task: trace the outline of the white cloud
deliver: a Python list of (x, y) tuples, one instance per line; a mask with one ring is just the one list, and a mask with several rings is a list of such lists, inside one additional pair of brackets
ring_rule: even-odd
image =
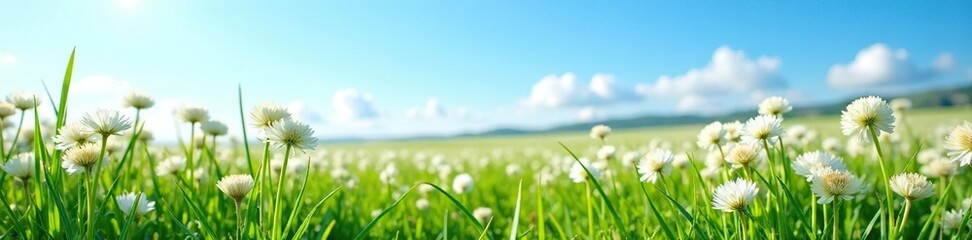
[(0, 65), (6, 65), (8, 66), (16, 64), (18, 61), (17, 57), (16, 56), (12, 54), (8, 54), (0, 53)]
[(602, 118), (604, 113), (593, 107), (589, 106), (583, 108), (578, 111), (578, 119), (582, 121), (588, 121)]
[(299, 100), (287, 104), (287, 109), (291, 114), (292, 118), (296, 119), (309, 124), (323, 124), (325, 120), (322, 113), (311, 107), (307, 105), (306, 101)]
[[(652, 84), (639, 84), (635, 90), (641, 95), (648, 98), (657, 97), (679, 97), (692, 95), (699, 96), (722, 95), (733, 93), (744, 93), (756, 90), (777, 89), (783, 89), (788, 85), (779, 73), (782, 62), (779, 58), (774, 57), (762, 56), (754, 60), (748, 59), (743, 51), (738, 51), (725, 46), (715, 50), (709, 63), (703, 68), (691, 69), (682, 75), (672, 76), (665, 75), (660, 77)], [(686, 102), (696, 102), (688, 98)]]
[(356, 89), (352, 88), (347, 88), (339, 90), (333, 94), (331, 102), (335, 115), (336, 120), (347, 121), (370, 119), (378, 118), (378, 114), (373, 104), (373, 98), (370, 93), (360, 92)]
[(889, 84), (898, 84), (914, 82), (932, 79), (941, 73), (951, 70), (956, 62), (950, 53), (943, 53), (936, 58), (930, 69), (920, 69), (910, 60), (908, 51), (902, 48), (892, 49), (885, 44), (877, 43), (859, 51), (853, 60), (846, 64), (837, 64), (831, 67), (827, 76), (827, 82), (830, 87), (841, 89), (878, 86), (885, 86)]
[(102, 75), (91, 75), (82, 78), (75, 83), (71, 85), (73, 93), (81, 95), (101, 95), (108, 94), (122, 96), (132, 89), (128, 81), (117, 80), (110, 76)]
[(419, 107), (412, 107), (405, 111), (405, 119), (464, 119), (470, 116), (467, 108), (463, 107), (448, 107), (443, 104), (436, 98), (431, 98), (426, 101), (424, 105)]
[(526, 99), (522, 100), (522, 104), (528, 107), (543, 108), (576, 107), (575, 106), (598, 104), (607, 104), (635, 99), (632, 91), (624, 89), (616, 85), (613, 76), (604, 74), (597, 74), (593, 75), (589, 84), (585, 85), (577, 80), (576, 76), (569, 72), (559, 76), (555, 75), (545, 76), (532, 87), (530, 95)]

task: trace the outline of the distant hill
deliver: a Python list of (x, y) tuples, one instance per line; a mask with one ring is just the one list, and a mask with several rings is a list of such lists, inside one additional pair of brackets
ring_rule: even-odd
[[(513, 135), (549, 132), (582, 131), (589, 130), (593, 124), (604, 124), (616, 129), (693, 124), (702, 124), (714, 121), (723, 121), (744, 120), (758, 114), (756, 110), (736, 112), (720, 116), (678, 115), (667, 116), (647, 115), (637, 117), (588, 122), (565, 125), (543, 130), (534, 131), (510, 128), (505, 128), (474, 134), (467, 134), (459, 136), (480, 136)], [(914, 108), (944, 107), (953, 106), (968, 105), (972, 96), (972, 85), (963, 87), (940, 90), (932, 90), (897, 96), (883, 96), (887, 99), (900, 98), (906, 98), (911, 100)], [(853, 98), (828, 104), (813, 106), (801, 106), (788, 113), (787, 117), (798, 117), (839, 114)]]

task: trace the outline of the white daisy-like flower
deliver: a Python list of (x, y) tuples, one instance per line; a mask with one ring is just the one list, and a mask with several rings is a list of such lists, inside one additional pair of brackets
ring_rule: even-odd
[[(601, 173), (600, 169), (594, 166), (589, 160), (585, 158), (581, 158), (580, 163), (574, 162), (569, 172), (569, 177), (573, 182), (578, 183), (585, 182), (591, 177), (596, 179), (600, 177)], [(586, 167), (587, 171), (584, 171)], [(590, 175), (587, 173), (590, 172)]]
[(226, 176), (219, 180), (216, 185), (223, 193), (232, 198), (236, 201), (239, 202), (251, 191), (254, 185), (254, 180), (252, 176), (248, 174), (238, 174)]
[(934, 184), (927, 180), (926, 176), (914, 173), (902, 173), (890, 178), (890, 188), (896, 193), (908, 200), (918, 200), (930, 197), (935, 194), (935, 189)]
[(709, 152), (706, 156), (705, 163), (707, 167), (712, 168), (721, 168), (724, 164), (725, 166), (725, 158), (721, 152), (717, 150), (713, 150), (715, 151), (709, 151)]
[(822, 141), (821, 146), (823, 150), (833, 154), (839, 153), (843, 149), (842, 142), (841, 140), (833, 137), (829, 137), (825, 139)]
[(868, 143), (871, 141), (871, 136), (869, 131), (869, 127), (873, 127), (877, 133), (883, 132), (894, 133), (894, 125), (895, 119), (892, 108), (883, 99), (873, 96), (858, 99), (850, 103), (842, 113), (841, 120), (842, 133), (847, 136), (857, 136), (862, 141)]
[[(135, 216), (143, 215), (153, 210), (154, 210), (155, 202), (153, 201), (148, 201), (147, 196), (143, 193), (128, 193), (116, 196), (116, 201), (119, 208), (125, 215), (130, 215), (133, 208), (135, 209)], [(136, 204), (136, 200), (138, 201)]]
[(0, 101), (0, 120), (3, 120), (15, 114), (17, 109), (13, 104), (4, 101)]
[(157, 176), (175, 175), (185, 169), (187, 162), (186, 157), (176, 156), (172, 156), (167, 158), (159, 163), (156, 167), (156, 172)]
[[(430, 203), (429, 203), (428, 199), (424, 198), (419, 198), (421, 199), (416, 200), (415, 205), (418, 210), (423, 211), (427, 209), (428, 209)], [(425, 186), (424, 184), (423, 186)]]
[(691, 164), (688, 155), (684, 153), (679, 153), (681, 154), (675, 154), (671, 165), (676, 168), (681, 169), (685, 168)]
[[(943, 230), (951, 232), (960, 229), (966, 213), (966, 209), (954, 209), (944, 213), (942, 217), (941, 223)], [(968, 224), (972, 226), (972, 223)]]
[(605, 125), (601, 124), (602, 125), (597, 125), (591, 128), (590, 137), (594, 139), (598, 139), (603, 141), (606, 137), (611, 131), (611, 128)]
[(896, 112), (904, 111), (905, 110), (912, 108), (912, 101), (906, 98), (895, 98), (890, 101), (890, 105), (892, 109)]
[(713, 196), (712, 205), (714, 209), (729, 212), (744, 211), (747, 206), (754, 200), (759, 193), (759, 189), (757, 188), (756, 184), (747, 180), (739, 178), (735, 180), (724, 183), (715, 190)]
[(700, 176), (704, 179), (711, 180), (715, 180), (719, 177), (721, 172), (722, 172), (722, 169), (717, 167), (706, 167), (701, 170), (700, 171)]
[(932, 148), (925, 148), (927, 149), (922, 149), (918, 154), (916, 159), (918, 163), (923, 164), (927, 164), (933, 161), (945, 158), (947, 159), (945, 153), (938, 149)]
[(289, 119), (291, 115), (284, 106), (274, 103), (267, 102), (269, 103), (263, 103), (256, 106), (250, 111), (250, 115), (251, 125), (258, 129), (264, 129), (268, 128), (274, 124), (285, 119)]
[(966, 166), (972, 164), (972, 122), (969, 121), (965, 121), (953, 129), (946, 139), (945, 147), (948, 151), (948, 155), (952, 161), (959, 162), (962, 166)]
[(757, 166), (765, 157), (761, 145), (751, 143), (749, 144), (737, 144), (730, 149), (726, 154), (725, 161), (732, 164), (733, 168), (749, 168)]
[(116, 110), (101, 108), (92, 113), (86, 114), (81, 121), (88, 129), (91, 132), (102, 136), (115, 135), (120, 135), (120, 132), (131, 128), (131, 121), (125, 116)]
[(621, 159), (622, 165), (626, 167), (631, 166), (631, 165), (636, 163), (637, 160), (641, 157), (639, 153), (635, 151), (630, 151), (622, 155)]
[(505, 171), (507, 175), (508, 176), (512, 177), (520, 175), (522, 172), (522, 168), (520, 165), (516, 164), (510, 164), (506, 166)]
[(398, 173), (398, 169), (394, 166), (396, 165), (390, 164), (392, 165), (387, 165), (379, 174), (379, 179), (382, 183), (387, 184), (391, 184), (396, 182), (396, 180)]
[(793, 109), (788, 100), (781, 97), (775, 96), (764, 99), (759, 105), (758, 113), (762, 115), (770, 115), (780, 117), (784, 114), (789, 112)]
[(671, 163), (674, 159), (674, 156), (671, 151), (664, 149), (655, 149), (646, 154), (639, 162), (638, 167), (638, 173), (641, 173), (640, 181), (645, 182), (655, 183), (661, 175), (666, 174), (671, 171)]
[(596, 155), (599, 160), (610, 160), (614, 159), (616, 153), (616, 149), (614, 146), (608, 145), (604, 145), (606, 146), (603, 146), (598, 150)]
[(227, 134), (228, 130), (227, 125), (220, 121), (216, 120), (208, 120), (200, 123), (200, 128), (205, 134), (215, 136), (221, 136)]
[(721, 122), (716, 121), (716, 122), (711, 123), (703, 128), (698, 135), (697, 145), (703, 149), (712, 150), (725, 143), (726, 141), (726, 130)]
[[(98, 158), (101, 153), (100, 151), (100, 147), (95, 144), (85, 144), (66, 150), (63, 160), (62, 165), (71, 174), (83, 172), (87, 169), (92, 168), (98, 162)], [(106, 153), (102, 161), (107, 161), (108, 157)]]
[(304, 150), (311, 150), (317, 145), (317, 138), (313, 137), (314, 131), (309, 125), (292, 119), (286, 119), (279, 123), (271, 126), (267, 131), (268, 142), (269, 141), (278, 147), (291, 147)]
[(493, 216), (493, 211), (491, 208), (485, 207), (479, 207), (474, 210), (472, 214), (481, 224), (486, 224)]
[(13, 92), (7, 95), (7, 102), (11, 103), (14, 107), (23, 111), (29, 110), (34, 108), (40, 105), (41, 99), (37, 97), (34, 93), (24, 92)]
[(725, 131), (725, 140), (731, 143), (737, 143), (741, 141), (741, 129), (745, 126), (741, 122), (737, 121), (725, 123), (721, 125)]
[(209, 110), (206, 108), (199, 105), (191, 104), (186, 104), (177, 110), (177, 114), (180, 119), (185, 122), (192, 123), (190, 124), (200, 123), (209, 119)]
[(812, 192), (820, 197), (817, 202), (819, 204), (827, 204), (838, 198), (849, 200), (853, 199), (857, 193), (862, 189), (863, 182), (851, 173), (845, 170), (838, 170), (827, 168), (813, 176), (812, 183)]
[(742, 141), (750, 143), (762, 143), (763, 140), (767, 141), (771, 146), (776, 143), (776, 138), (785, 132), (783, 128), (782, 128), (780, 119), (771, 115), (761, 115), (748, 120), (745, 124), (742, 130)]
[(453, 191), (458, 194), (464, 194), (470, 192), (473, 188), (473, 178), (468, 174), (464, 173), (458, 175), (453, 179), (452, 184)]
[(57, 136), (54, 136), (53, 140), (56, 144), (56, 149), (64, 151), (79, 145), (90, 143), (95, 143), (100, 142), (101, 136), (91, 131), (89, 131), (87, 127), (80, 122), (72, 122), (63, 126)]
[(125, 107), (129, 107), (141, 110), (150, 108), (154, 106), (155, 102), (153, 98), (147, 94), (143, 92), (135, 91), (131, 91), (123, 99)]
[(943, 178), (952, 176), (957, 173), (959, 168), (958, 163), (942, 158), (940, 158), (923, 165), (921, 169), (921, 173), (928, 177), (935, 178)]
[(35, 161), (33, 153), (21, 153), (16, 155), (3, 164), (2, 169), (4, 172), (20, 181), (25, 182), (33, 175), (35, 168)]
[(823, 171), (830, 169), (840, 171), (846, 171), (847, 169), (841, 158), (830, 153), (819, 151), (815, 151), (813, 152), (805, 153), (797, 157), (796, 161), (792, 162), (792, 167), (796, 174), (806, 177), (807, 183), (814, 179), (814, 177)]

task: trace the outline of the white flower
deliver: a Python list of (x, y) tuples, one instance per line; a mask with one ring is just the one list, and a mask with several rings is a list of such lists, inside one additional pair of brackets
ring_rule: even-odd
[(124, 107), (130, 107), (141, 110), (151, 108), (155, 103), (152, 97), (145, 93), (137, 91), (130, 91), (124, 98)]
[(507, 164), (505, 171), (507, 175), (511, 177), (516, 176), (522, 173), (522, 168), (520, 165), (516, 164), (509, 164), (508, 166)]
[(416, 199), (415, 205), (418, 210), (422, 211), (426, 210), (429, 206), (429, 201), (425, 198), (421, 198), (417, 200)]
[(671, 165), (676, 168), (681, 169), (687, 167), (690, 163), (691, 165), (690, 161), (689, 156), (684, 153), (679, 153), (681, 154), (675, 154)]
[(813, 176), (812, 185), (812, 192), (820, 197), (817, 202), (819, 204), (827, 204), (838, 198), (841, 198), (847, 200), (853, 199), (857, 193), (861, 190), (863, 184), (862, 181), (852, 174), (845, 170), (838, 170), (827, 168), (821, 171), (817, 174)]
[(945, 148), (949, 151), (947, 154), (953, 161), (958, 162), (963, 166), (971, 165), (972, 161), (972, 122), (968, 121), (965, 121), (954, 129), (953, 129), (946, 139)]
[(221, 136), (227, 134), (228, 128), (225, 124), (217, 120), (208, 120), (201, 123), (200, 128), (202, 131), (208, 135), (217, 136)]
[(36, 96), (35, 94), (27, 92), (14, 92), (7, 95), (7, 102), (11, 103), (14, 107), (23, 111), (29, 110), (34, 108), (40, 105), (41, 99)]
[(725, 163), (725, 158), (721, 152), (717, 150), (713, 150), (715, 151), (709, 151), (709, 152), (706, 156), (705, 163), (707, 167), (712, 168), (721, 168)]
[(912, 101), (906, 98), (895, 98), (890, 101), (891, 108), (896, 112), (898, 112), (906, 110), (912, 108)]
[(156, 167), (156, 172), (157, 176), (175, 175), (179, 172), (185, 169), (187, 162), (186, 157), (177, 156), (172, 156), (159, 163)]
[(459, 194), (464, 194), (470, 192), (473, 188), (473, 178), (468, 174), (464, 173), (456, 176), (453, 180), (452, 185), (453, 191)]
[(12, 104), (4, 101), (0, 101), (0, 120), (3, 120), (15, 114), (16, 114), (16, 109), (15, 105)]
[(317, 143), (317, 138), (313, 137), (314, 131), (309, 125), (291, 119), (287, 119), (279, 123), (272, 125), (267, 132), (268, 141), (279, 147), (287, 146), (299, 149), (308, 150), (313, 149)]
[(486, 224), (493, 216), (493, 212), (492, 209), (485, 207), (478, 207), (480, 208), (476, 208), (473, 212), (473, 216), (482, 224)]
[(575, 162), (571, 165), (570, 170), (568, 177), (576, 183), (586, 182), (589, 176), (588, 176), (586, 171), (583, 170), (587, 167), (587, 171), (592, 172), (590, 177), (599, 178), (601, 175), (601, 171), (592, 164), (591, 165), (591, 161), (586, 158), (581, 158), (579, 163)]
[(725, 131), (725, 140), (732, 143), (737, 143), (741, 141), (741, 129), (744, 127), (742, 123), (738, 121), (734, 121), (732, 122), (721, 124)]
[(56, 149), (64, 151), (79, 145), (90, 143), (96, 143), (100, 141), (101, 136), (90, 131), (86, 127), (86, 126), (79, 122), (73, 122), (67, 124), (62, 127), (58, 135), (53, 138), (54, 142), (57, 144)]
[(935, 194), (934, 184), (928, 181), (926, 177), (915, 173), (902, 173), (890, 178), (890, 188), (896, 193), (909, 200), (918, 200), (930, 197)]
[(869, 131), (869, 127), (873, 127), (876, 133), (885, 132), (893, 134), (895, 118), (893, 115), (893, 111), (889, 105), (881, 98), (873, 96), (858, 99), (850, 103), (842, 113), (841, 119), (842, 133), (847, 136), (857, 135), (861, 141), (868, 143), (871, 141), (871, 136)]
[(743, 211), (755, 198), (758, 195), (759, 191), (755, 183), (740, 178), (735, 180), (727, 182), (717, 188), (714, 192), (712, 203), (713, 208), (717, 210), (721, 210), (725, 212), (730, 212)]
[(256, 106), (251, 110), (250, 115), (251, 125), (259, 129), (264, 129), (268, 128), (277, 122), (285, 119), (289, 119), (291, 115), (286, 108), (282, 106), (275, 103), (263, 103)]
[(841, 171), (847, 170), (846, 165), (843, 163), (841, 158), (830, 153), (818, 151), (805, 153), (797, 157), (796, 161), (792, 162), (792, 167), (796, 174), (806, 177), (806, 179), (809, 183), (813, 179), (815, 175), (829, 169)]
[(616, 148), (613, 146), (609, 145), (605, 145), (600, 148), (597, 152), (597, 156), (599, 160), (610, 160), (614, 158), (616, 153)]
[(24, 181), (28, 180), (33, 175), (35, 168), (35, 161), (33, 153), (21, 153), (16, 155), (10, 159), (2, 166), (2, 170), (11, 176), (19, 180)]
[(704, 149), (712, 150), (725, 143), (726, 139), (725, 137), (727, 134), (726, 130), (723, 128), (722, 123), (717, 121), (709, 124), (702, 129), (698, 135), (697, 145)]
[[(154, 210), (155, 202), (153, 201), (148, 201), (147, 196), (143, 193), (127, 193), (117, 196), (116, 197), (116, 201), (120, 210), (126, 215), (131, 215), (130, 211), (135, 207), (136, 216), (145, 214), (153, 210)], [(138, 202), (136, 204), (136, 198), (138, 198)]]
[(387, 165), (379, 174), (379, 179), (382, 183), (389, 184), (395, 183), (398, 173), (398, 171), (395, 165)]
[(760, 143), (765, 140), (772, 146), (776, 142), (776, 138), (781, 135), (784, 131), (781, 125), (781, 120), (775, 116), (769, 115), (761, 115), (751, 119), (746, 122), (742, 131), (742, 141), (752, 143)]
[(109, 109), (102, 108), (95, 111), (94, 114), (89, 113), (85, 115), (81, 121), (88, 129), (89, 131), (102, 136), (115, 135), (120, 135), (120, 132), (131, 128), (131, 121), (126, 117), (117, 111)]
[[(84, 144), (70, 149), (65, 152), (64, 159), (61, 165), (72, 174), (82, 172), (87, 169), (93, 167), (98, 162), (98, 158), (101, 153), (100, 151), (100, 147), (95, 144)], [(102, 161), (106, 161), (108, 157), (106, 153)]]
[(622, 155), (621, 159), (622, 165), (626, 167), (631, 166), (631, 165), (636, 163), (637, 160), (641, 157), (639, 153), (635, 151), (630, 151)]
[(942, 227), (945, 231), (953, 231), (958, 229), (961, 227), (961, 223), (964, 221), (964, 217), (966, 213), (966, 209), (954, 209), (944, 213), (942, 217), (941, 223)]
[(823, 145), (821, 147), (826, 151), (830, 153), (839, 153), (842, 149), (842, 144), (841, 140), (831, 137), (827, 137), (829, 138), (824, 139), (821, 145)]
[(941, 158), (932, 161), (922, 166), (921, 170), (922, 174), (932, 178), (942, 178), (952, 176), (957, 173), (959, 167), (957, 163), (946, 159)]
[(198, 105), (192, 104), (185, 104), (177, 111), (177, 115), (182, 121), (187, 122), (192, 124), (199, 123), (205, 121), (209, 119), (209, 111), (204, 107)]
[(225, 194), (232, 198), (238, 202), (242, 200), (252, 189), (254, 185), (254, 181), (252, 176), (248, 174), (238, 174), (226, 176), (217, 182), (217, 187)]
[(747, 168), (754, 167), (766, 157), (761, 146), (757, 144), (752, 143), (750, 144), (737, 144), (729, 150), (725, 157), (725, 161), (732, 164), (733, 168)]
[(784, 114), (790, 112), (792, 109), (787, 99), (780, 97), (775, 96), (764, 99), (759, 105), (758, 113), (762, 115), (770, 115), (780, 117)]
[(605, 125), (597, 125), (591, 128), (590, 137), (594, 139), (598, 139), (603, 141), (607, 135), (611, 132), (611, 128)]
[(674, 156), (671, 151), (664, 149), (656, 149), (645, 155), (640, 161), (638, 165), (638, 173), (641, 173), (640, 181), (645, 182), (655, 183), (661, 175), (666, 174), (671, 171), (671, 163), (674, 159)]

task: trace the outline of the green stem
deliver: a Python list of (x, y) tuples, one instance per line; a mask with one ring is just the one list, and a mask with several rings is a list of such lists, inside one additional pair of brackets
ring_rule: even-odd
[(236, 226), (237, 228), (237, 239), (243, 239), (243, 218), (242, 214), (241, 201), (235, 201), (235, 203), (237, 222)]
[(3, 130), (4, 126), (1, 125), (5, 124), (5, 123), (4, 119), (0, 119), (0, 158), (4, 158), (4, 160), (6, 155), (5, 144), (2, 143), (5, 143), (3, 133), (4, 132)]
[(877, 138), (877, 133), (872, 125), (868, 125), (868, 130), (870, 134), (870, 137), (875, 147), (879, 157), (879, 162), (881, 169), (883, 179), (881, 180), (884, 184), (886, 197), (885, 201), (888, 212), (888, 225), (889, 223), (888, 229), (892, 231), (890, 234), (892, 238), (895, 236), (894, 230), (894, 216), (893, 199), (889, 183), (889, 179), (888, 171), (878, 137)]
[(283, 160), (283, 164), (281, 169), (277, 184), (275, 198), (274, 203), (274, 207), (272, 220), (273, 238), (277, 240), (277, 238), (281, 232), (280, 215), (281, 209), (283, 204), (281, 204), (281, 194), (287, 172), (289, 157), (292, 147), (288, 145), (285, 149), (285, 155)]
[(746, 219), (747, 218), (743, 217), (744, 213), (743, 214), (742, 210), (737, 214), (738, 220), (739, 218), (740, 239), (744, 240), (748, 239)]
[(816, 195), (812, 194), (811, 195), (811, 202), (809, 203), (811, 206), (811, 227), (812, 233), (811, 238), (816, 240), (817, 236), (817, 210)]
[(839, 217), (838, 200), (835, 199), (833, 203), (832, 202), (834, 212), (833, 215), (833, 224), (832, 228), (833, 232), (833, 239), (841, 239), (837, 236), (839, 236)]
[(93, 208), (95, 197), (93, 187), (95, 179), (91, 167), (87, 167), (85, 173), (86, 171), (87, 178), (85, 182), (87, 186), (86, 187), (86, 193), (87, 225), (86, 223), (87, 229), (84, 235), (86, 239), (95, 239), (94, 234), (94, 212)]
[(7, 155), (1, 156), (3, 157), (5, 162), (8, 161), (15, 151), (16, 146), (18, 141), (19, 141), (20, 132), (21, 132), (25, 116), (26, 116), (26, 111), (22, 111), (21, 114), (18, 126), (16, 132), (14, 132), (14, 137), (12, 142), (11, 143), (11, 147), (8, 152)]
[[(187, 163), (189, 171), (189, 179), (194, 179), (194, 162), (195, 162), (193, 158), (194, 154), (195, 142), (195, 123), (190, 123), (190, 143), (187, 150)], [(189, 183), (194, 185), (194, 183)]]
[(905, 203), (905, 208), (904, 213), (900, 222), (898, 225), (898, 228), (896, 236), (900, 236), (901, 233), (905, 230), (906, 222), (909, 216), (910, 210), (912, 206), (912, 200), (906, 198)]
[(585, 181), (585, 188), (587, 208), (588, 228), (589, 238), (594, 238), (594, 224), (593, 209), (591, 192), (589, 179), (588, 181)]

